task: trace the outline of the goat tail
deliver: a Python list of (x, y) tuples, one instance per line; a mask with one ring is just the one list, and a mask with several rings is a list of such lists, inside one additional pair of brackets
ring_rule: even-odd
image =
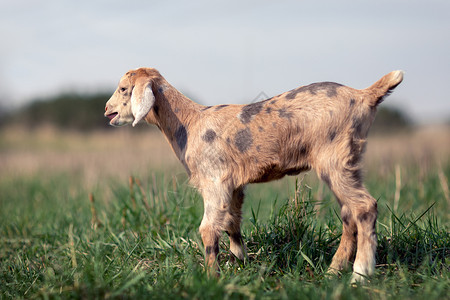
[(371, 95), (366, 100), (370, 106), (375, 107), (381, 103), (386, 97), (390, 95), (395, 88), (402, 82), (403, 78), (404, 72), (400, 70), (396, 70), (398, 71), (393, 71), (387, 74), (380, 79), (371, 86), (366, 89)]

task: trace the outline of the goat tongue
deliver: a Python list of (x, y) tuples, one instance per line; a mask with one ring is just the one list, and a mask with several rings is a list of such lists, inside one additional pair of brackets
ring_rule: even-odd
[(108, 113), (107, 118), (109, 118), (111, 120), (116, 116), (117, 116), (118, 113), (116, 112), (113, 113), (109, 114)]

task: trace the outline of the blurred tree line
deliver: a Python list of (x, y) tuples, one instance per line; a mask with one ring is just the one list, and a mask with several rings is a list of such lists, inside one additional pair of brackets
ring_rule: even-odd
[[(105, 93), (85, 94), (67, 93), (46, 99), (38, 99), (23, 107), (15, 111), (11, 112), (0, 111), (3, 116), (0, 116), (0, 126), (13, 125), (19, 125), (24, 126), (28, 129), (37, 128), (50, 125), (62, 130), (68, 130), (87, 131), (112, 128), (108, 124), (108, 120), (103, 116), (105, 104), (112, 94), (112, 92)], [(410, 129), (413, 123), (401, 110), (384, 105), (379, 108), (375, 121), (371, 130), (371, 134), (384, 134), (393, 133)]]
[(407, 131), (412, 129), (413, 125), (413, 121), (403, 112), (400, 109), (389, 106), (383, 105), (385, 106), (379, 106), (373, 125), (370, 131), (370, 134), (384, 134), (397, 133), (401, 131)]
[(9, 112), (1, 119), (5, 120), (0, 125), (12, 124), (10, 125), (21, 125), (31, 129), (49, 125), (64, 130), (69, 130), (87, 131), (95, 129), (104, 129), (108, 128), (108, 120), (103, 116), (105, 104), (113, 93), (103, 93), (87, 94), (65, 93), (46, 99), (36, 99), (29, 104), (13, 112)]

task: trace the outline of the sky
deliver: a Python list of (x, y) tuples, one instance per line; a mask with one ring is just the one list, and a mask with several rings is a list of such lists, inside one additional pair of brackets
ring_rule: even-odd
[(130, 69), (141, 67), (155, 67), (175, 87), (197, 102), (207, 105), (226, 103), (250, 103), (262, 93), (270, 97), (309, 83), (324, 81), (333, 81), (360, 89), (368, 87), (386, 73), (399, 69), (406, 71), (404, 81), (383, 104), (398, 108), (418, 122), (429, 123), (450, 120), (450, 99), (448, 91), (450, 80), (450, 0), (391, 0), (363, 1), (359, 0), (289, 1), (196, 1), (82, 0), (76, 1), (54, 0), (2, 0), (0, 6), (0, 106), (8, 109), (18, 107), (34, 99), (70, 92), (88, 93), (109, 91), (113, 92), (121, 76)]

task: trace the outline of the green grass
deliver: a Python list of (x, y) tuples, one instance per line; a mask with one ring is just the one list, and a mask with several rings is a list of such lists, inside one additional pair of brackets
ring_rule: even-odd
[[(411, 165), (404, 175), (398, 208), (394, 211), (395, 176), (370, 175), (367, 179), (367, 186), (379, 203), (377, 266), (375, 274), (366, 285), (350, 285), (351, 272), (345, 272), (339, 277), (326, 277), (325, 272), (339, 243), (341, 228), (337, 204), (327, 189), (318, 196), (317, 190), (322, 190), (313, 175), (280, 181), (276, 183), (249, 187), (244, 208), (243, 233), (249, 253), (249, 261), (245, 264), (228, 265), (228, 242), (225, 235), (221, 243), (220, 264), (222, 271), (220, 278), (208, 278), (203, 269), (203, 249), (198, 229), (203, 214), (202, 199), (187, 183), (184, 175), (169, 179), (158, 173), (144, 182), (131, 184), (112, 179), (91, 189), (84, 187), (81, 179), (71, 174), (5, 177), (0, 180), (0, 290), (2, 298), (120, 298), (169, 299), (176, 298), (199, 299), (410, 299), (445, 299), (450, 293), (450, 262), (449, 209), (437, 171), (431, 171), (421, 177), (417, 166)], [(444, 177), (450, 178), (450, 165), (443, 168)], [(91, 192), (95, 202), (88, 201)]]

